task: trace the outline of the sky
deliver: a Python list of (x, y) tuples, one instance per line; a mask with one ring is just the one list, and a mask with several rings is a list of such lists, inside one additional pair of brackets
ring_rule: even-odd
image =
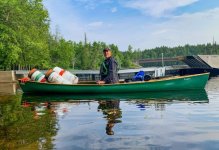
[(188, 44), (193, 45), (211, 43), (214, 41), (219, 42), (219, 0), (44, 0), (43, 4), (49, 13), (50, 21), (50, 28), (52, 33), (56, 33), (57, 30), (66, 40), (70, 40), (78, 42), (83, 41), (85, 32), (89, 42), (98, 41), (104, 42), (108, 44), (116, 44), (119, 48), (120, 51), (127, 51), (129, 44), (135, 49), (149, 49), (161, 46), (166, 46), (171, 47)]

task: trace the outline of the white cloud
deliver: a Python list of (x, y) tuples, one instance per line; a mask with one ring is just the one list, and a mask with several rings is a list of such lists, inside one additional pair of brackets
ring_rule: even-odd
[(158, 30), (152, 33), (152, 35), (160, 35), (168, 32), (168, 29), (160, 29), (162, 30)]
[(96, 9), (96, 7), (100, 4), (105, 4), (112, 3), (112, 0), (100, 0), (102, 1), (98, 0), (73, 0), (76, 2), (74, 3), (79, 3), (83, 5), (86, 9)]
[(92, 22), (87, 25), (90, 27), (94, 27), (95, 28), (103, 26), (103, 22), (99, 21), (97, 22)]
[(181, 7), (189, 5), (198, 1), (199, 0), (125, 0), (121, 3), (126, 7), (127, 7), (139, 10), (143, 12), (145, 14), (153, 16), (158, 17), (168, 14), (172, 11), (179, 7)]
[(139, 48), (143, 50), (143, 49), (154, 48), (160, 46), (167, 46), (171, 47), (188, 44), (204, 44), (212, 42), (214, 36), (215, 41), (219, 43), (219, 32), (218, 28), (219, 24), (219, 8), (214, 9), (203, 12), (200, 12), (192, 14), (186, 14), (176, 17), (172, 17), (168, 20), (164, 22), (154, 23), (153, 22), (142, 25), (140, 23), (127, 20), (128, 21), (121, 20), (118, 24), (114, 24), (110, 30), (104, 30), (101, 35), (97, 35), (93, 31), (92, 37), (96, 37), (98, 39), (109, 43), (113, 43), (118, 44), (121, 51), (127, 50), (128, 44), (132, 45), (135, 49)]
[[(185, 14), (180, 16), (174, 17), (173, 17), (169, 20), (160, 24), (153, 24), (155, 25), (149, 27), (152, 32), (147, 32), (149, 33), (151, 38), (150, 42), (145, 42), (145, 45), (152, 47), (164, 45), (169, 46), (175, 46), (189, 44), (201, 44), (209, 42), (212, 42), (213, 35), (218, 42), (219, 40), (219, 33), (218, 29), (219, 23), (219, 8), (215, 9), (209, 10), (204, 12), (200, 12), (192, 14)], [(148, 25), (147, 27), (144, 28), (148, 28)]]

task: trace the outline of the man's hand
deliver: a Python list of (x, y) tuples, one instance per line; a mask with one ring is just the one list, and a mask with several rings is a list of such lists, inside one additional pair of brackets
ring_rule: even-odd
[(105, 84), (105, 81), (104, 81), (98, 80), (100, 81), (95, 82), (100, 85), (101, 84)]

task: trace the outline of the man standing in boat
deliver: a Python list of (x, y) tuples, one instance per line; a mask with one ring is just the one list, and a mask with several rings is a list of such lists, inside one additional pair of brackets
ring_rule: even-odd
[(97, 84), (110, 84), (117, 83), (119, 82), (118, 73), (117, 74), (118, 70), (118, 64), (114, 58), (113, 59), (111, 49), (107, 48), (106, 47), (103, 51), (103, 52), (105, 59), (101, 65), (100, 70), (100, 72), (101, 80), (97, 81)]

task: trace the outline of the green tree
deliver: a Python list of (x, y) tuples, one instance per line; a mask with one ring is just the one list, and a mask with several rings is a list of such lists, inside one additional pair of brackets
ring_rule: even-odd
[(4, 25), (0, 24), (0, 68), (4, 68), (5, 70), (10, 69), (11, 65), (12, 65), (18, 62), (19, 54), (21, 53), (21, 49), (19, 44), (17, 40), (17, 36), (15, 31), (8, 27)]
[[(9, 28), (5, 31), (11, 30), (9, 31), (15, 33), (8, 36), (9, 39), (15, 39), (10, 41), (10, 47), (16, 46), (17, 52), (20, 48), (21, 52), (17, 63), (22, 64), (20, 65), (26, 66), (31, 64), (35, 66), (44, 67), (48, 67), (49, 61), (48, 59), (49, 55), (48, 45), (47, 40), (48, 42), (49, 29), (48, 14), (47, 10), (45, 10), (41, 0), (30, 0), (32, 1), (24, 0), (11, 0), (13, 1), (5, 0), (0, 0), (0, 21), (1, 19), (0, 25)], [(15, 50), (4, 49), (5, 53), (8, 53), (5, 51), (13, 51)], [(10, 64), (3, 64), (6, 66), (13, 65), (9, 63)], [(14, 55), (14, 60), (17, 58), (17, 55)], [(15, 64), (15, 60), (11, 62)]]

